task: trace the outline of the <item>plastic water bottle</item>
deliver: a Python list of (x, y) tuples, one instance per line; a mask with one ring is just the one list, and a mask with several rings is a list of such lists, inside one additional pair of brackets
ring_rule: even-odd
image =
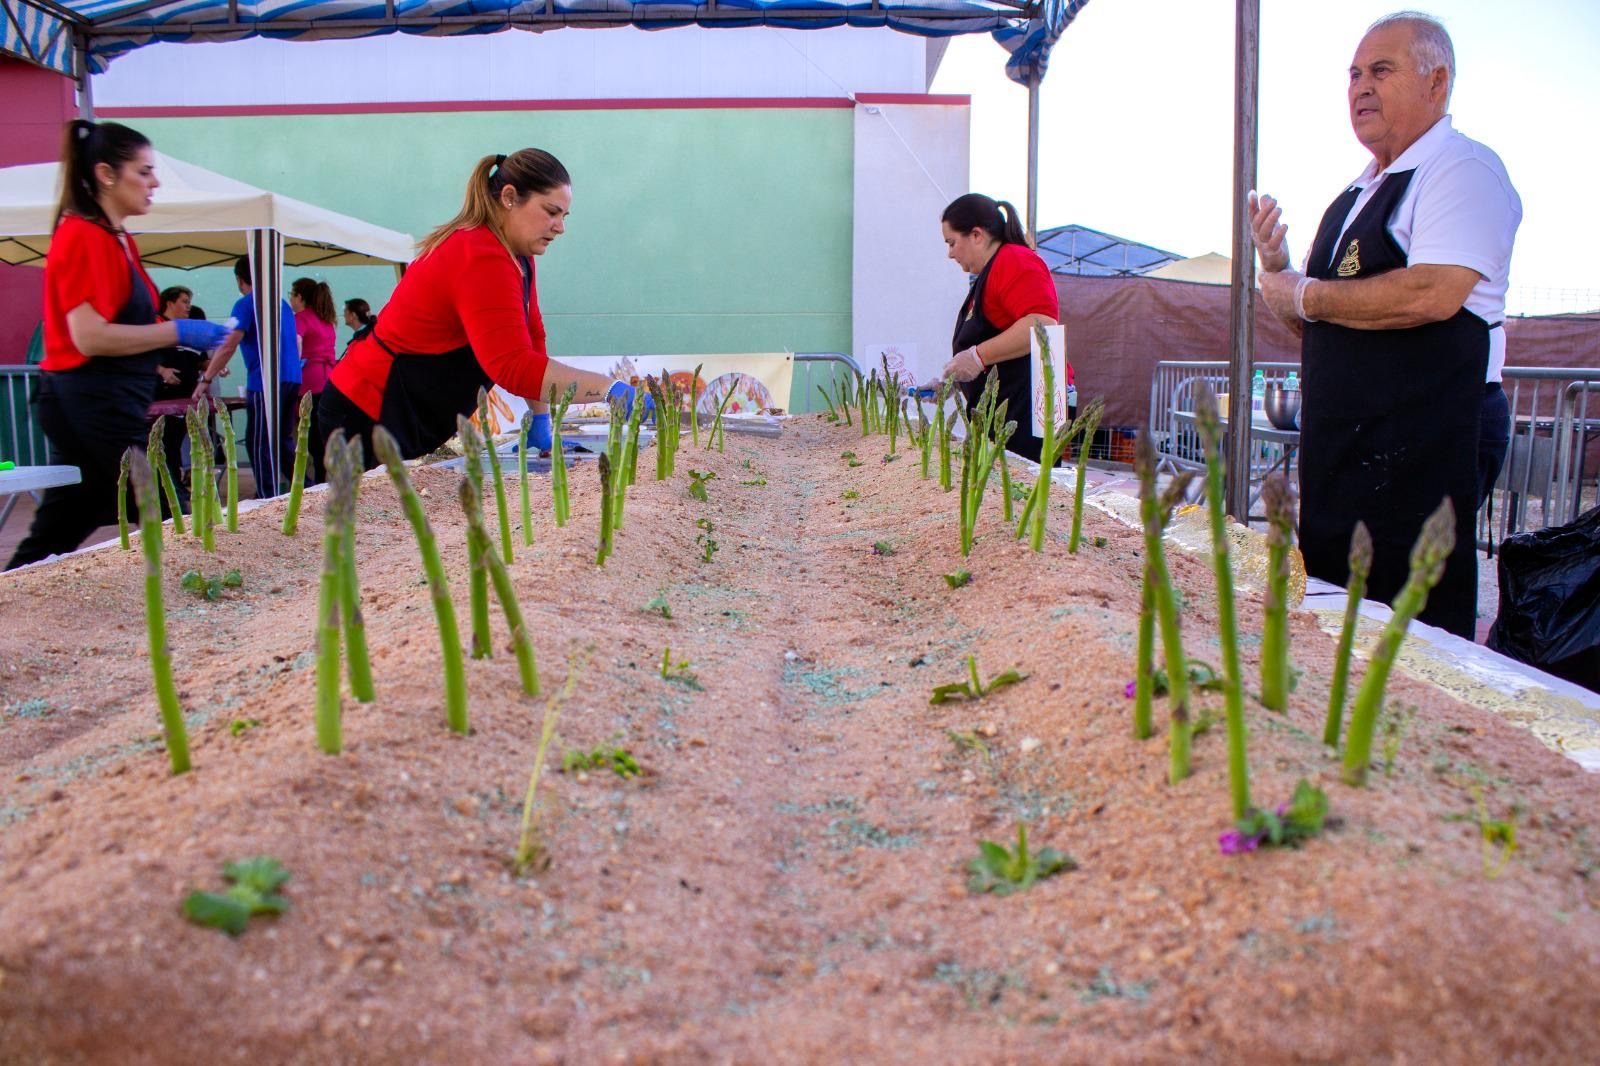
[(1078, 392), (1075, 384), (1068, 384), (1066, 393), (1068, 408), (1076, 408), (1078, 405)]
[(1266, 387), (1265, 375), (1263, 370), (1257, 369), (1254, 374), (1252, 385), (1252, 404), (1251, 408), (1252, 420), (1258, 421), (1265, 417), (1264, 402)]
[(1300, 387), (1298, 381), (1297, 372), (1291, 370), (1287, 375), (1283, 388), (1287, 391), (1298, 391)]

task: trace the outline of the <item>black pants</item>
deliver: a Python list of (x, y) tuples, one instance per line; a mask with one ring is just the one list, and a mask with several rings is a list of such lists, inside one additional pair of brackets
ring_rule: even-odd
[(1478, 507), (1481, 508), (1492, 490), (1508, 452), (1510, 432), (1510, 412), (1508, 399), (1499, 382), (1486, 384), (1480, 417), (1480, 434), (1478, 446)]
[(163, 428), (163, 443), (167, 466), (179, 501), (179, 505), (187, 514), (189, 510), (189, 489), (182, 477), (181, 449), (188, 438), (187, 425), (182, 417), (166, 416)]
[(322, 454), (326, 447), (326, 438), (336, 429), (342, 429), (347, 437), (361, 439), (363, 450), (363, 470), (370, 470), (379, 465), (371, 444), (373, 428), (378, 424), (330, 383), (320, 394), (317, 407), (318, 419), (313, 425), (314, 431), (312, 445), (317, 454)]
[(269, 449), (267, 442), (265, 399), (264, 392), (247, 391), (246, 445), (256, 488), (256, 498), (267, 499), (280, 494), (291, 475), (296, 438), (298, 411), (298, 385), (279, 383), (276, 449)]
[[(82, 479), (79, 484), (47, 489), (29, 532), (5, 567), (10, 569), (78, 548), (96, 528), (117, 522), (116, 491), (122, 454), (130, 446), (143, 453), (149, 430), (146, 414), (153, 394), (153, 381), (141, 376), (81, 370), (57, 373), (44, 371), (35, 403), (38, 422), (49, 440), (55, 463), (78, 467)], [(128, 499), (130, 515), (137, 513), (131, 484)]]

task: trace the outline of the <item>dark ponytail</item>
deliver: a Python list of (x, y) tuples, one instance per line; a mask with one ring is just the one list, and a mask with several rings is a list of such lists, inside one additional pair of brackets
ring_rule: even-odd
[(300, 299), (303, 306), (312, 311), (316, 318), (329, 325), (333, 325), (335, 320), (335, 308), (330, 289), (326, 282), (318, 281), (308, 277), (300, 277), (291, 284), (291, 291)]
[(95, 169), (100, 163), (108, 164), (115, 172), (151, 145), (147, 137), (130, 128), (116, 123), (98, 123), (77, 119), (66, 124), (61, 157), (61, 189), (53, 229), (64, 214), (71, 213), (95, 221), (106, 221), (105, 213), (99, 203)]
[(940, 219), (957, 233), (969, 233), (973, 228), (981, 229), (1002, 244), (1028, 244), (1027, 239), (1020, 223), (1016, 208), (1007, 201), (998, 201), (979, 193), (968, 193), (951, 202)]
[(366, 300), (359, 298), (354, 298), (344, 301), (344, 307), (347, 312), (354, 314), (363, 327), (371, 325), (374, 321), (374, 317), (371, 312), (370, 305)]

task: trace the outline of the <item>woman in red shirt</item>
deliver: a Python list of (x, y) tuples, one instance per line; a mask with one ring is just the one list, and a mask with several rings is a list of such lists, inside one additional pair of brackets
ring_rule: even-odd
[(544, 401), (552, 384), (560, 393), (575, 384), (577, 403), (622, 398), (631, 411), (635, 389), (626, 383), (550, 360), (537, 299), (533, 262), (564, 230), (571, 203), (571, 179), (562, 164), (546, 151), (527, 148), (510, 155), (483, 157), (470, 176), (461, 212), (422, 241), (417, 259), (408, 267), (371, 335), (352, 344), (334, 369), (319, 406), (319, 428), (324, 435), (337, 428), (363, 440), (368, 466), (376, 464), (370, 446), (371, 429), (381, 423), (395, 438), (405, 458), (429, 454), (456, 432), (456, 417), (475, 411), (478, 388), (494, 384), (528, 400), (535, 413), (530, 445), (546, 449), (550, 446), (549, 414)]
[(80, 469), (80, 484), (47, 490), (27, 536), (6, 565), (9, 569), (77, 548), (97, 527), (116, 522), (116, 489), (122, 453), (130, 446), (143, 450), (148, 431), (147, 413), (155, 391), (162, 351), (179, 345), (205, 352), (217, 346), (228, 331), (220, 325), (194, 320), (157, 322), (156, 291), (142, 265), (133, 239), (122, 229), (125, 219), (147, 213), (158, 184), (149, 139), (124, 125), (73, 120), (66, 128), (61, 166), (62, 192), (46, 262), (43, 324), (46, 350), (36, 402), (39, 423), (50, 443), (54, 461)]
[(1008, 444), (1008, 450), (1037, 463), (1043, 441), (1025, 430), (1033, 393), (1030, 361), (1031, 337), (1034, 324), (1055, 325), (1059, 320), (1058, 296), (1047, 265), (1028, 245), (1012, 204), (972, 192), (956, 199), (943, 212), (941, 225), (949, 257), (975, 278), (958, 316), (952, 342), (953, 358), (943, 367), (942, 378), (959, 383), (969, 411), (978, 399), (990, 366), (999, 367), (999, 400), (1008, 401), (1007, 417), (1020, 425)]

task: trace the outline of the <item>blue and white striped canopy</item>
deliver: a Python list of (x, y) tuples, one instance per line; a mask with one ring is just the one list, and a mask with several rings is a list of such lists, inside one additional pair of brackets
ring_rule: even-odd
[(350, 39), (397, 32), (435, 36), (479, 34), (518, 29), (536, 32), (567, 27), (665, 29), (690, 25), (720, 28), (759, 27), (810, 29), (840, 26), (881, 27), (928, 37), (988, 32), (1008, 50), (1007, 76), (1022, 84), (1037, 84), (1043, 77), (1051, 48), (1088, 0), (710, 0), (700, 3), (673, 0), (261, 0), (0, 0), (0, 51), (71, 76), (104, 71), (111, 60), (134, 49), (157, 42), (229, 41), (258, 36), (287, 40)]

